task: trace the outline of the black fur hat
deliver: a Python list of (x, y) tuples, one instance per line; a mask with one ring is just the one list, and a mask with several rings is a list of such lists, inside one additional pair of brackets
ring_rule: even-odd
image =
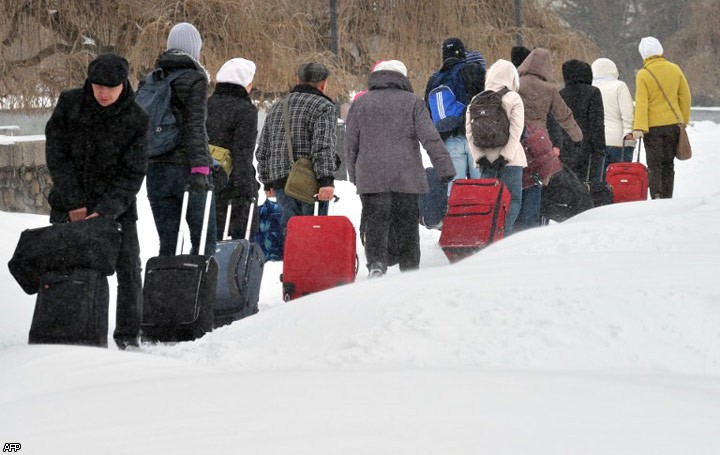
[(101, 54), (89, 63), (88, 70), (88, 80), (93, 84), (110, 87), (115, 87), (122, 84), (128, 78), (129, 72), (129, 64), (126, 59), (118, 55), (111, 53)]
[(521, 46), (513, 46), (511, 50), (511, 61), (516, 68), (520, 66), (526, 58), (531, 52), (527, 47)]

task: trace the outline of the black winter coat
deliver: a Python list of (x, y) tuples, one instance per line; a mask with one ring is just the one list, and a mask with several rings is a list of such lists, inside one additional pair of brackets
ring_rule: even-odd
[(186, 164), (191, 167), (211, 166), (212, 162), (208, 146), (206, 126), (208, 86), (208, 79), (205, 69), (194, 59), (189, 55), (177, 50), (168, 50), (161, 55), (155, 65), (167, 72), (171, 72), (182, 69), (194, 69), (178, 77), (171, 83), (172, 91), (172, 104), (173, 112), (183, 128), (183, 134), (181, 142), (175, 150), (158, 157), (151, 158), (152, 161)]
[(95, 101), (90, 82), (83, 87), (62, 92), (52, 115), (46, 125), (46, 162), (54, 185), (48, 198), (51, 206), (51, 222), (68, 221), (68, 212), (78, 208), (86, 207), (89, 214), (96, 212), (104, 216), (111, 216), (121, 223), (137, 221), (136, 196), (141, 187), (146, 171), (146, 146), (149, 121), (147, 114), (134, 100), (135, 94), (127, 81), (123, 92), (117, 102), (107, 107), (102, 107)]
[(230, 192), (231, 197), (256, 197), (260, 185), (255, 178), (256, 172), (253, 161), (257, 135), (258, 112), (251, 100), (245, 88), (240, 85), (228, 83), (217, 83), (213, 94), (208, 100), (208, 116), (206, 124), (210, 144), (228, 149), (231, 153), (233, 164), (233, 169), (229, 178), (229, 185), (224, 191)]
[(560, 158), (581, 180), (585, 181), (591, 157), (593, 157), (592, 170), (599, 157), (604, 156), (605, 144), (604, 113), (602, 95), (599, 89), (592, 85), (592, 70), (587, 63), (576, 60), (570, 60), (563, 65), (563, 74), (566, 86), (558, 92), (572, 112), (575, 120), (583, 133), (582, 145), (578, 148), (563, 129), (553, 120), (549, 117), (548, 128), (553, 144), (560, 148)]

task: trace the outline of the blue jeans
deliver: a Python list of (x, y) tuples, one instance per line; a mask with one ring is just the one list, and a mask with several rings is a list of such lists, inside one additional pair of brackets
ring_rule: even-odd
[[(499, 178), (507, 187), (511, 195), (511, 201), (505, 224), (505, 236), (510, 235), (513, 231), (514, 226), (521, 208), (523, 196), (522, 183), (522, 174), (523, 168), (520, 166), (504, 166), (500, 172)], [(483, 169), (481, 173), (481, 178), (497, 178), (495, 171), (491, 170)]]
[[(444, 142), (454, 165), (456, 173), (454, 180), (459, 179), (468, 179), (466, 178), (476, 179), (480, 178), (480, 169), (476, 167), (466, 139), (464, 136), (457, 135), (447, 138)], [(448, 196), (450, 193), (452, 183), (448, 184)]]
[[(309, 204), (284, 194), (284, 189), (275, 189), (275, 195), (282, 212), (281, 219), (281, 224), (284, 236), (287, 232), (287, 225), (290, 218), (297, 215), (302, 216), (310, 216), (314, 215), (314, 204)], [(323, 200), (319, 205), (318, 215), (327, 215), (328, 211), (328, 202)]]
[(542, 193), (542, 186), (535, 185), (522, 190), (522, 199), (521, 208), (515, 223), (514, 228), (515, 232), (540, 226), (541, 201)]
[(628, 162), (632, 162), (633, 158), (634, 147), (621, 147), (607, 146), (605, 150), (606, 159), (604, 164), (602, 164), (597, 171), (596, 178), (599, 181), (604, 181), (606, 176), (607, 166), (613, 163)]
[[(170, 256), (175, 255), (180, 222), (182, 202), (185, 186), (188, 181), (190, 173), (189, 167), (185, 165), (170, 163), (149, 162), (146, 177), (147, 192), (160, 242), (159, 256)], [(186, 217), (192, 246), (190, 254), (198, 254), (201, 235), (206, 193), (190, 193)], [(217, 231), (216, 225), (215, 199), (213, 195), (210, 210), (204, 255), (211, 256), (215, 253)], [(207, 177), (212, 184), (212, 175)]]

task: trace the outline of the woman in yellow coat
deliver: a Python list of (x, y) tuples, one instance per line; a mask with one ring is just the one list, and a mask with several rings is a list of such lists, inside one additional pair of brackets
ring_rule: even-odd
[(691, 93), (686, 78), (679, 66), (663, 58), (663, 49), (659, 41), (653, 37), (644, 37), (639, 44), (639, 51), (643, 59), (643, 68), (638, 71), (636, 78), (635, 113), (633, 135), (636, 139), (644, 137), (649, 175), (649, 185), (651, 198), (671, 198), (673, 193), (674, 177), (674, 157), (679, 138), (679, 130), (678, 123), (687, 124), (690, 119)]

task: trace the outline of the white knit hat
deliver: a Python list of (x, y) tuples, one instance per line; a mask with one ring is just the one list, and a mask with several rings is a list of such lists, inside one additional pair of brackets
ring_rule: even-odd
[(664, 50), (660, 42), (656, 38), (652, 37), (645, 37), (641, 39), (639, 46), (639, 50), (640, 54), (643, 59), (656, 55), (663, 55)]
[(386, 60), (388, 61), (383, 61), (379, 63), (374, 67), (373, 72), (384, 70), (393, 71), (397, 72), (402, 74), (402, 75), (407, 77), (407, 69), (405, 65), (401, 61), (397, 60)]
[(218, 83), (230, 83), (247, 87), (253, 80), (254, 75), (256, 71), (256, 64), (249, 60), (242, 58), (234, 58), (224, 63), (220, 70), (218, 72), (216, 78)]
[(182, 22), (175, 25), (171, 30), (168, 36), (167, 43), (167, 49), (176, 49), (185, 52), (198, 61), (200, 57), (200, 51), (202, 47), (202, 39), (197, 29), (191, 24), (186, 22)]

